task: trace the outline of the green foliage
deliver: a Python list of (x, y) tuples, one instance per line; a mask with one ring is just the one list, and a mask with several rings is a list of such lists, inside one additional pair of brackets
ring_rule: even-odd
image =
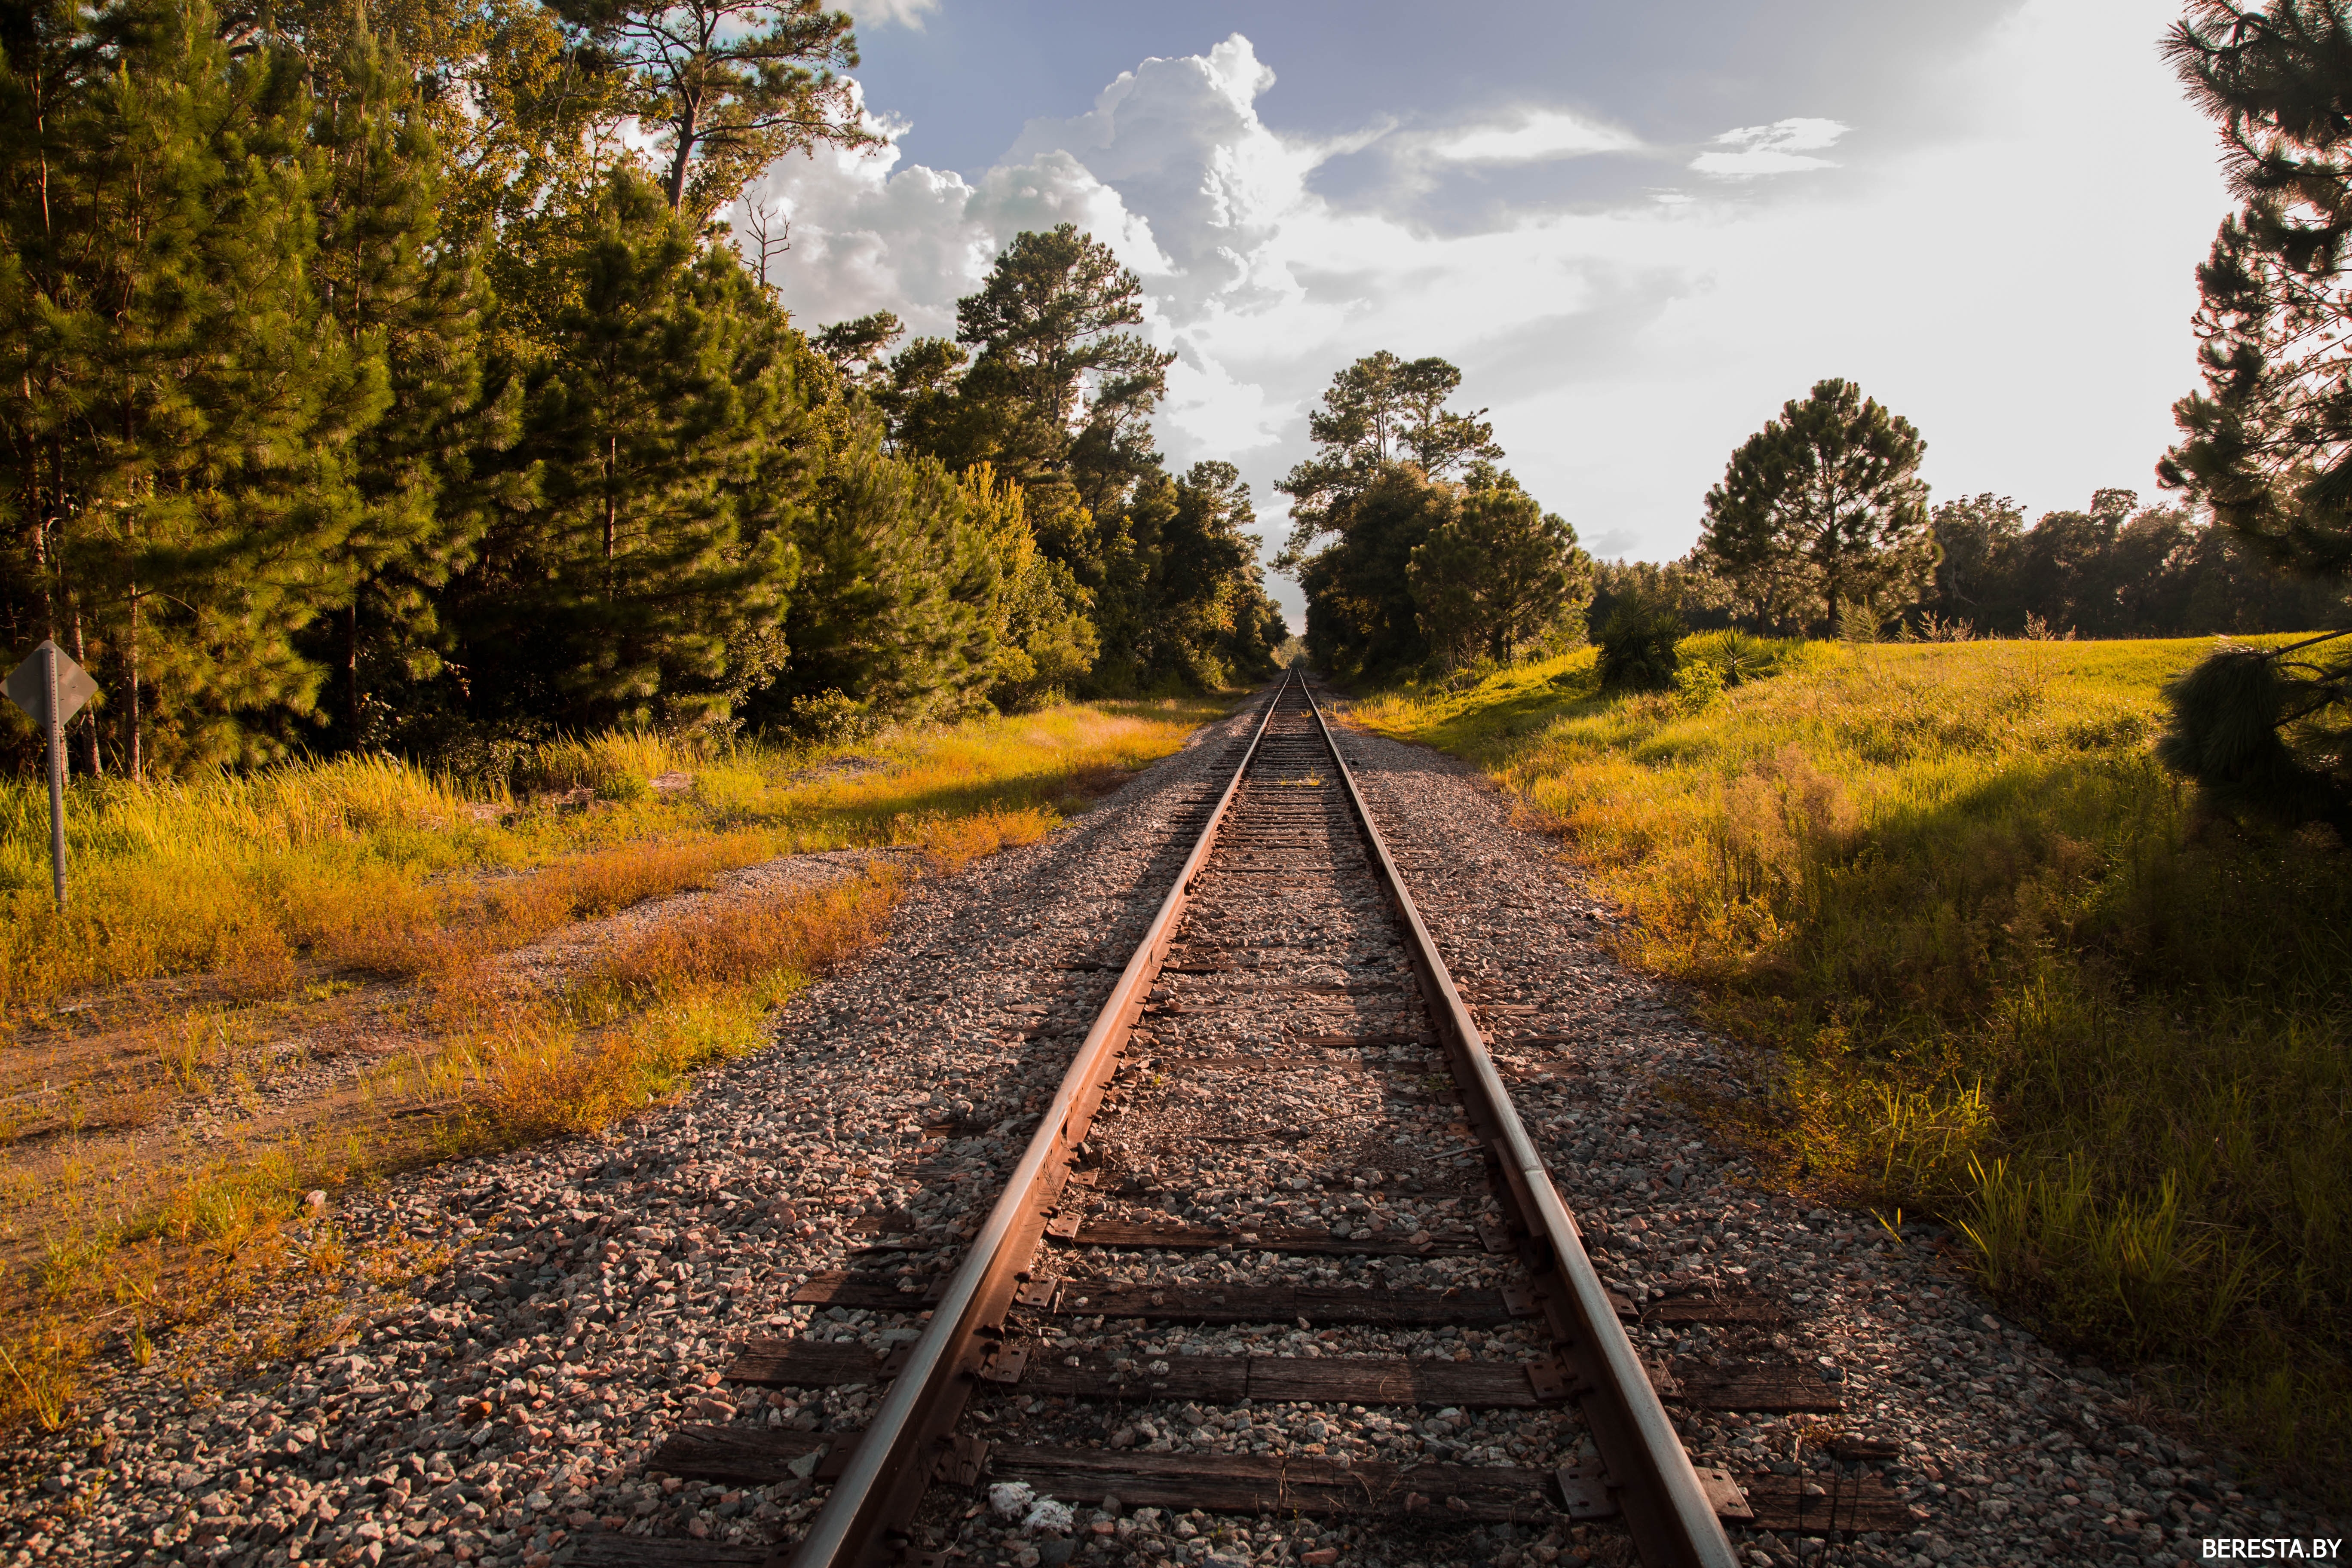
[(1020, 516), (1020, 493), (983, 472), (961, 479), (935, 458), (899, 459), (882, 451), (873, 431), (839, 454), (823, 479), (814, 518), (804, 535), (803, 583), (789, 616), (787, 678), (753, 710), (767, 716), (787, 693), (844, 692), (877, 719), (954, 718), (978, 704), (999, 670), (1006, 565), (1003, 552)]
[(480, 327), (490, 300), (470, 254), (446, 243), (437, 211), (445, 191), (441, 149), (394, 53), (371, 35), (357, 32), (340, 42), (310, 134), (329, 176), (318, 205), (320, 243), (312, 271), (338, 326), (359, 352), (381, 354), (391, 396), (379, 417), (354, 435), (352, 464), (361, 508), (351, 531), (329, 549), (325, 565), (338, 605), (310, 629), (300, 647), (337, 674), (336, 736), (347, 746), (380, 744), (392, 737), (392, 717), (411, 685), (441, 673), (443, 646), (436, 591), (471, 559), (496, 490), (494, 455), (512, 441), (520, 386), (509, 378), (485, 384)]
[(1165, 372), (1176, 357), (1125, 330), (1142, 322), (1140, 280), (1103, 244), (1066, 222), (1047, 233), (1024, 232), (1000, 255), (979, 291), (958, 301), (959, 342), (973, 346), (975, 356), (961, 390), (966, 404), (991, 416), (969, 422), (964, 434), (975, 447), (956, 455), (964, 461), (991, 460), (1024, 484), (1056, 476), (1075, 484), (1084, 503), (1099, 514), (1123, 498), (1129, 485), (1157, 467), (1160, 458), (1150, 447), (1149, 416), (1165, 393)]
[[(2352, 27), (2339, 5), (2279, 0), (2259, 8), (2221, 0), (2199, 0), (2168, 37), (2167, 52), (2193, 94), (2221, 124), (2232, 185), (2245, 205), (2223, 223), (2200, 277), (2198, 328), (2205, 388), (2174, 405), (2184, 439), (2159, 464), (2159, 477), (2209, 506), (2218, 525), (2268, 559), (2340, 588), (2352, 571), (2352, 449), (2346, 437), (2352, 400), (2341, 373), (2342, 341), (2352, 313), (2344, 281), (2347, 239), (2352, 239), (2352, 126), (2342, 107), (2352, 82)], [(2352, 669), (2225, 647), (2168, 689), (2172, 716), (2162, 750), (2215, 806), (2299, 820), (2346, 821), (2344, 741), (2352, 725)]]
[(1460, 385), (1461, 372), (1435, 355), (1408, 362), (1383, 349), (1336, 374), (1319, 409), (1309, 414), (1309, 434), (1318, 451), (1296, 467), (1279, 488), (1293, 498), (1294, 533), (1286, 555), (1301, 559), (1319, 533), (1341, 530), (1333, 514), (1374, 483), (1388, 465), (1409, 461), (1426, 477), (1439, 479), (1466, 463), (1496, 461), (1504, 456), (1480, 410), (1465, 414), (1444, 406)]
[(1112, 647), (1129, 651), (1125, 668), (1111, 659), (1098, 676), (1107, 689), (1142, 690), (1171, 678), (1193, 689), (1213, 689), (1267, 672), (1283, 634), (1280, 617), (1261, 585), (1250, 491), (1231, 464), (1210, 461), (1144, 489), (1122, 513), (1124, 527), (1105, 598), (1104, 629)]
[(1618, 602), (1598, 631), (1595, 670), (1602, 691), (1664, 689), (1674, 685), (1681, 664), (1677, 646), (1687, 631), (1678, 609), (1662, 598), (1629, 597)]
[(1265, 675), (1286, 631), (1262, 584), (1249, 493), (1230, 464), (1201, 463), (1181, 479), (1165, 474), (1149, 443), (1148, 417), (1164, 394), (1166, 368), (1175, 357), (1122, 329), (1142, 322), (1140, 281), (1100, 242), (1066, 224), (1048, 233), (1023, 233), (999, 257), (981, 289), (959, 302), (960, 343), (921, 337), (877, 364), (897, 324), (870, 318), (825, 328), (819, 340), (837, 363), (851, 367), (887, 424), (889, 449), (903, 457), (929, 457), (965, 473), (994, 472), (1015, 481), (1039, 558), (1004, 600), (1018, 625), (1000, 675), (998, 700), (1021, 704), (1055, 688), (1129, 694), (1171, 684), (1199, 690)]
[(1496, 473), (1481, 464), (1453, 517), (1439, 525), (1410, 553), (1407, 575), (1419, 625), (1431, 646), (1457, 667), (1479, 658), (1505, 663), (1548, 634), (1560, 638), (1581, 635), (1581, 613), (1591, 595), (1591, 566), (1569, 523), (1555, 514), (1546, 514), (1509, 475)]
[(893, 311), (881, 310), (824, 328), (813, 341), (816, 348), (835, 367), (846, 384), (870, 391), (884, 384), (888, 372), (883, 354), (904, 331), (904, 325)]
[(1733, 628), (1699, 633), (1683, 639), (1676, 647), (1677, 663), (1682, 668), (1704, 667), (1712, 671), (1718, 684), (1727, 689), (1775, 675), (1802, 657), (1806, 645), (1801, 639), (1760, 637)]
[(2344, 583), (2283, 573), (2228, 527), (2209, 524), (2178, 507), (2142, 507), (2131, 489), (2101, 489), (2085, 510), (2048, 512), (2030, 530), (2014, 501), (1987, 493), (1938, 503), (1930, 517), (1938, 559), (1917, 609), (1957, 633), (2016, 635), (2032, 620), (2084, 637), (2135, 637), (2209, 632), (2258, 633), (2333, 623), (2347, 611)]
[(2316, 820), (2352, 827), (2352, 775), (2347, 777), (2346, 713), (2352, 698), (2352, 666), (2286, 657), (2343, 633), (2270, 649), (2227, 643), (2165, 687), (2169, 722), (2158, 742), (2157, 754), (2170, 769), (2198, 783), (2203, 800), (2224, 814), (2264, 816), (2292, 824)]
[[(1309, 425), (1318, 451), (1295, 468), (1279, 487), (1292, 498), (1293, 532), (1276, 563), (1295, 570), (1307, 599), (1307, 650), (1318, 668), (1342, 677), (1386, 677), (1432, 659), (1457, 668), (1477, 659), (1506, 660), (1538, 642), (1572, 639), (1591, 595), (1591, 564), (1563, 519), (1549, 514), (1493, 461), (1503, 455), (1480, 415), (1447, 409), (1461, 373), (1440, 358), (1407, 362), (1383, 350), (1336, 374)], [(1459, 483), (1441, 477), (1460, 468)]]
[(2352, 31), (2341, 6), (2320, 0), (2276, 0), (2260, 8), (2226, 0), (2196, 0), (2168, 37), (2166, 51), (2194, 95), (2221, 125), (2231, 181), (2245, 205), (2222, 224), (2208, 260), (2200, 268), (2199, 353), (2207, 389), (2179, 400), (2174, 413), (2185, 437), (2159, 466), (2162, 478), (2210, 506), (2217, 521), (2275, 559), (2305, 571), (2340, 576), (2352, 570), (2352, 392), (2339, 373), (2340, 341), (2352, 315), (2344, 285), (2347, 239), (2352, 237), (2352, 125), (2343, 108), (2352, 72)]
[(1722, 480), (1709, 491), (1697, 555), (1738, 589), (1750, 612), (1767, 627), (1801, 629), (1815, 622), (1812, 607), (1832, 626), (1844, 602), (1896, 607), (1909, 601), (1933, 557), (1927, 533), (1927, 489), (1916, 474), (1926, 446), (1914, 428), (1843, 380), (1824, 380), (1803, 400), (1787, 402), (1780, 415), (1734, 452)]
[(661, 188), (670, 209), (698, 222), (733, 202), (748, 182), (779, 157), (823, 145), (861, 148), (882, 140), (858, 118), (850, 82), (835, 72), (859, 63), (849, 16), (810, 0), (556, 0), (553, 8), (592, 47), (591, 59), (625, 83), (623, 101), (640, 125), (659, 133), (665, 163)]
[(303, 146), (312, 110), (298, 58), (275, 47), (232, 58), (202, 5), (141, 0), (92, 15), (63, 8), (37, 13), (11, 49), (0, 98), (10, 128), (0, 142), (9, 260), (0, 278), (0, 353), (6, 357), (0, 417), (10, 464), (6, 615), (18, 647), (51, 630), (104, 672), (113, 702), (84, 722), (92, 752), (104, 733), (117, 763), (138, 773), (154, 752), (167, 763), (248, 757), (274, 748), (257, 716), (310, 710), (320, 679), (294, 639), (333, 600), (337, 584), (318, 563), (340, 551), (362, 519), (350, 442), (383, 412), (390, 388), (381, 344), (339, 331), (313, 274), (323, 173)]
[[(303, 745), (471, 757), (572, 728), (800, 729), (841, 708), (865, 724), (1039, 702), (1056, 690), (1213, 686), (1265, 674), (1285, 633), (1260, 581), (1247, 490), (1225, 464), (1165, 475), (1147, 431), (1171, 356), (1139, 339), (1140, 283), (1075, 227), (1019, 236), (962, 310), (966, 346), (922, 339), (885, 360), (904, 329), (886, 311), (804, 336), (749, 272), (712, 220), (752, 171), (788, 151), (872, 142), (838, 68), (856, 60), (847, 18), (806, 0), (642, 6), (625, 1), (388, 0), (362, 10), (324, 0), (216, 16), (198, 0), (106, 0), (92, 7), (34, 5), (0, 22), (0, 625), (17, 651), (52, 634), (97, 676), (102, 694), (72, 735), (80, 772), (256, 761)], [(0, 723), (0, 752), (32, 760), (23, 726)]]
[(1307, 601), (1307, 645), (1316, 668), (1340, 677), (1367, 675), (1418, 666), (1431, 655), (1409, 576), (1413, 552), (1457, 511), (1458, 499), (1452, 487), (1433, 482), (1409, 464), (1391, 463), (1372, 476), (1360, 489), (1326, 513), (1339, 539), (1304, 560), (1297, 574)]
[(701, 250), (648, 182), (615, 170), (589, 241), (572, 256), (578, 300), (555, 314), (528, 388), (524, 434), (514, 458), (536, 483), (538, 504), (504, 512), (483, 542), (481, 564), (460, 579), (462, 654), (486, 709), (542, 712), (573, 727), (693, 722), (727, 712), (729, 657), (774, 624), (798, 570), (794, 502), (806, 482), (790, 454), (799, 429), (793, 353), (778, 318), (726, 249)]

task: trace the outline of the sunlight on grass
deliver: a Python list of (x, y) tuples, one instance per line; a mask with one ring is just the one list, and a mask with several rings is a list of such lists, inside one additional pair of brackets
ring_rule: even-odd
[(423, 975), (661, 894), (706, 886), (723, 871), (789, 852), (909, 844), (951, 867), (1007, 844), (1029, 842), (1125, 775), (1175, 749), (1216, 707), (1172, 700), (1078, 706), (883, 736), (856, 749), (699, 748), (656, 735), (618, 735), (550, 743), (518, 754), (511, 774), (528, 792), (457, 783), (384, 758), (338, 759), (163, 784), (78, 779), (68, 805), (73, 902), (61, 916), (49, 904), (46, 794), (26, 779), (0, 782), (0, 1024), (15, 1024), (53, 1000), (110, 984), (169, 973), (222, 973), (248, 995), (281, 993), (306, 963), (394, 976)]
[(1600, 699), (1587, 651), (1447, 689), (1397, 691), (1358, 707), (1356, 722), (1471, 757), (1515, 793), (1634, 918), (1620, 945), (1630, 962), (1696, 985), (1708, 1021), (1755, 1049), (1752, 1100), (1699, 1107), (1778, 1166), (1783, 1180), (1881, 1206), (1933, 1207), (1963, 1226), (1989, 1286), (2057, 1338), (2154, 1368), (2279, 1461), (2323, 1479), (2352, 1471), (2352, 1379), (2340, 1351), (2352, 1297), (2351, 867), (2330, 832), (2291, 837), (2197, 820), (2189, 795), (2151, 758), (2163, 683), (2210, 645), (2180, 641), (1787, 647), (1767, 669), (1663, 694)]

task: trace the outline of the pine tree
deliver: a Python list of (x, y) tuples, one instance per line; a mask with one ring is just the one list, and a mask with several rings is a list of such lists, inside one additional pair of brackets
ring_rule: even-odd
[(999, 256), (979, 291), (958, 301), (959, 342), (971, 345), (976, 355), (959, 389), (965, 405), (997, 415), (973, 421), (988, 450), (968, 431), (965, 460), (991, 459), (1027, 485), (1051, 476), (1076, 485), (1082, 503), (1098, 514), (1116, 505), (1137, 479), (1159, 465), (1149, 441), (1149, 418), (1165, 393), (1165, 372), (1177, 357), (1123, 330), (1142, 323), (1140, 280), (1107, 247), (1066, 223), (1047, 233), (1024, 232)]
[(2345, 283), (2346, 245), (2352, 240), (2352, 22), (2326, 0), (2274, 0), (2265, 7), (2198, 0), (2168, 38), (2167, 52), (2192, 92), (2221, 124), (2228, 172), (2243, 207), (2224, 222), (2198, 276), (2202, 301), (2196, 319), (2206, 390), (2179, 400), (2174, 413), (2185, 437), (2158, 468), (2162, 478), (2210, 507), (2216, 519), (2285, 565), (2337, 575), (2352, 571), (2352, 390), (2347, 376), (2352, 303)]
[(1094, 599), (1065, 563), (1042, 550), (1025, 514), (1025, 499), (1017, 486), (999, 479), (984, 464), (963, 477), (981, 501), (982, 512), (995, 520), (989, 531), (1000, 564), (1002, 624), (997, 661), (988, 696), (1001, 710), (1030, 707), (1055, 692), (1066, 693), (1089, 680), (1100, 650), (1100, 637), (1090, 615)]
[(1460, 385), (1461, 371), (1435, 355), (1408, 362), (1389, 351), (1379, 351), (1336, 374), (1319, 409), (1309, 414), (1309, 434), (1318, 449), (1314, 457), (1296, 466), (1279, 488), (1293, 498), (1294, 531), (1286, 558), (1302, 560), (1319, 534), (1333, 530), (1331, 521), (1391, 463), (1411, 462), (1430, 479), (1442, 479), (1467, 463), (1497, 461), (1504, 456), (1481, 409), (1466, 413), (1444, 406)]
[[(2196, 321), (2206, 388), (2174, 405), (2184, 439), (2159, 464), (2159, 478), (2210, 507), (2216, 521), (2273, 561), (2303, 573), (2338, 580), (2352, 573), (2352, 296), (2344, 280), (2352, 229), (2352, 20), (2328, 0), (2275, 0), (2263, 8), (2221, 0), (2196, 0), (2168, 39), (2167, 52), (2195, 96), (2221, 124), (2231, 182), (2243, 206), (2223, 223), (2198, 278), (2201, 298)], [(2325, 654), (2293, 658), (2289, 650), (2221, 649), (2168, 689), (2172, 716), (2158, 755), (2198, 783), (2208, 802), (2228, 809), (2352, 822), (2352, 756), (2345, 747), (2352, 674), (2336, 644)]]
[(9, 374), (1, 416), (45, 578), (46, 615), (72, 618), (75, 645), (110, 693), (116, 751), (123, 766), (267, 754), (285, 721), (312, 707), (320, 677), (294, 639), (334, 597), (328, 561), (356, 522), (352, 443), (382, 412), (388, 394), (380, 363), (331, 329), (311, 281), (319, 175), (302, 143), (310, 110), (299, 60), (271, 46), (234, 59), (201, 4), (132, 0), (89, 19), (61, 22), (27, 55), (32, 80), (10, 66), (11, 113), (32, 112), (31, 136), (9, 138)]
[(1439, 478), (1465, 465), (1488, 464), (1503, 455), (1481, 410), (1465, 414), (1444, 406), (1460, 384), (1460, 371), (1441, 358), (1407, 361), (1382, 350), (1336, 374), (1309, 425), (1318, 452), (1294, 468), (1278, 488), (1292, 498), (1293, 531), (1275, 564), (1297, 573), (1307, 599), (1307, 646), (1318, 667), (1351, 675), (1414, 667), (1431, 655), (1409, 574), (1413, 552), (1458, 511), (1459, 493)]
[(747, 182), (782, 156), (824, 144), (856, 148), (881, 141), (858, 117), (850, 82), (835, 71), (856, 67), (858, 57), (848, 16), (808, 0), (558, 0), (554, 8), (630, 83), (630, 107), (640, 124), (662, 137), (662, 192), (671, 209), (698, 222), (734, 202)]
[(835, 455), (799, 536), (803, 576), (787, 625), (791, 650), (788, 672), (762, 713), (775, 719), (774, 701), (787, 699), (796, 707), (828, 697), (877, 721), (953, 716), (978, 704), (999, 670), (1005, 616), (1004, 558), (997, 537), (1019, 516), (1017, 497), (985, 473), (959, 478), (934, 458), (898, 458), (882, 450), (877, 431), (869, 428)]
[(1327, 513), (1327, 523), (1339, 536), (1336, 542), (1305, 559), (1297, 576), (1307, 598), (1307, 646), (1317, 668), (1343, 676), (1375, 675), (1420, 666), (1433, 652), (1421, 623), (1409, 573), (1413, 552), (1457, 512), (1458, 496), (1453, 486), (1429, 480), (1414, 464), (1392, 462), (1375, 471), (1368, 483)]
[(1195, 464), (1181, 479), (1160, 479), (1141, 490), (1120, 513), (1125, 575), (1115, 595), (1106, 639), (1124, 658), (1116, 681), (1124, 689), (1149, 689), (1173, 684), (1195, 689), (1215, 689), (1271, 672), (1271, 649), (1286, 635), (1263, 590), (1251, 494), (1233, 464), (1211, 461)]
[(1745, 594), (1758, 616), (1768, 624), (1806, 626), (1810, 605), (1818, 605), (1828, 626), (1836, 626), (1842, 606), (1908, 604), (1932, 563), (1925, 485), (1916, 476), (1926, 446), (1915, 428), (1843, 380), (1823, 380), (1803, 400), (1786, 403), (1780, 414), (1733, 453), (1723, 480), (1708, 492), (1698, 553)]
[(798, 339), (724, 247), (701, 250), (654, 186), (624, 167), (612, 174), (593, 240), (568, 258), (578, 297), (548, 324), (546, 358), (532, 370), (516, 459), (536, 482), (536, 503), (503, 511), (484, 540), (481, 563), (456, 584), (457, 630), (478, 705), (540, 712), (577, 727), (693, 722), (723, 718), (731, 705), (730, 656), (758, 646), (752, 634), (775, 624), (798, 567), (790, 531), (806, 489), (803, 407), (793, 359)]
[(392, 50), (362, 29), (340, 43), (330, 68), (313, 70), (321, 84), (310, 139), (325, 167), (316, 277), (339, 327), (358, 352), (383, 359), (391, 394), (385, 415), (360, 435), (353, 458), (362, 511), (328, 565), (342, 600), (314, 642), (319, 658), (336, 668), (341, 739), (351, 746), (380, 742), (390, 735), (394, 705), (371, 694), (372, 685), (390, 684), (415, 707), (418, 686), (442, 669), (435, 591), (470, 559), (487, 520), (488, 490), (476, 468), (514, 438), (520, 385), (509, 378), (485, 391), (479, 329), (488, 297), (468, 253), (440, 228), (443, 156), (406, 72)]
[(1458, 667), (1481, 657), (1502, 664), (1546, 633), (1566, 635), (1580, 631), (1582, 613), (1591, 595), (1591, 564), (1565, 520), (1544, 511), (1514, 478), (1483, 466), (1475, 470), (1453, 516), (1436, 527), (1412, 553), (1407, 574), (1424, 637)]
[(858, 318), (832, 324), (816, 334), (814, 345), (836, 369), (848, 387), (868, 391), (888, 384), (889, 368), (884, 355), (906, 329), (897, 315), (889, 310), (878, 310)]

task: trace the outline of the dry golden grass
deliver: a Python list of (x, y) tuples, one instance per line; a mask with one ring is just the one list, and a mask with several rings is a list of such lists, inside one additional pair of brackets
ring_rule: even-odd
[[(45, 801), (17, 780), (0, 789), (0, 1040), (12, 1041), (0, 1103), (48, 1109), (0, 1113), (0, 1180), (20, 1262), (0, 1284), (0, 1422), (68, 1423), (97, 1353), (142, 1359), (158, 1339), (260, 1323), (214, 1358), (226, 1366), (340, 1331), (326, 1303), (389, 1286), (431, 1259), (359, 1255), (306, 1209), (302, 1196), (472, 1152), (598, 1131), (677, 1094), (697, 1069), (765, 1044), (772, 1008), (880, 940), (906, 882), (908, 858), (793, 898), (715, 896), (638, 921), (553, 989), (518, 986), (497, 956), (784, 853), (847, 847), (914, 850), (933, 873), (1045, 836), (1068, 813), (1180, 744), (1213, 705), (1166, 701), (1080, 707), (880, 737), (856, 752), (694, 749), (652, 736), (614, 736), (539, 748), (518, 770), (517, 784), (583, 800), (467, 788), (382, 760), (335, 762), (143, 788), (82, 781), (73, 792), (75, 902), (62, 918), (47, 908)], [(198, 1163), (146, 1125), (180, 1100), (235, 1101), (269, 1085), (286, 1039), (374, 1030), (402, 1044), (342, 1092), (257, 1122), (239, 1152)], [(129, 1163), (100, 1181), (84, 1150)]]
[(418, 1076), (421, 1097), (449, 1108), (446, 1140), (469, 1150), (598, 1130), (676, 1092), (694, 1070), (756, 1048), (763, 1040), (762, 1016), (802, 987), (867, 951), (887, 934), (887, 917), (901, 894), (904, 878), (890, 867), (875, 867), (861, 876), (788, 900), (742, 897), (718, 900), (625, 938), (560, 998), (444, 1000), (445, 1030), (438, 1054)]
[[(2150, 1370), (2278, 1463), (2338, 1491), (2352, 1466), (2352, 860), (2329, 831), (2289, 835), (2199, 819), (2192, 795), (2153, 760), (2162, 682), (2210, 647), (2183, 641), (1780, 647), (1729, 688), (1601, 699), (1588, 653), (1505, 671), (1465, 689), (1397, 693), (1358, 709), (1358, 721), (1481, 761), (1635, 919), (1620, 942), (1625, 958), (1696, 987), (1707, 1020), (1754, 1048), (1754, 1097), (1715, 1111), (1790, 1183), (1861, 1203), (1939, 1213), (1962, 1226), (1990, 1287), (2053, 1337)], [(1722, 636), (1685, 644), (1706, 657)]]
[(49, 905), (46, 792), (31, 779), (0, 780), (0, 1035), (41, 1022), (49, 1005), (95, 990), (163, 975), (218, 975), (246, 995), (274, 994), (318, 965), (399, 977), (435, 973), (472, 954), (504, 950), (647, 898), (707, 885), (720, 871), (792, 852), (916, 844), (951, 865), (995, 842), (1019, 842), (1178, 745), (1216, 706), (1170, 700), (1063, 708), (884, 735), (851, 751), (701, 746), (653, 735), (614, 735), (537, 747), (516, 765), (521, 782), (559, 794), (513, 795), (505, 784), (467, 786), (384, 758), (341, 759), (137, 786), (120, 780), (76, 780), (68, 803), (73, 900), (62, 914)]

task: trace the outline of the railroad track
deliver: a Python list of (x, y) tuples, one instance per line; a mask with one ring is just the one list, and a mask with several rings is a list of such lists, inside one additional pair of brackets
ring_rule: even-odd
[[(1643, 1564), (1735, 1564), (1727, 1525), (1822, 1538), (1914, 1527), (1912, 1514), (1873, 1479), (1731, 1475), (1691, 1464), (1667, 1403), (1747, 1410), (1836, 1409), (1818, 1377), (1794, 1367), (1735, 1368), (1691, 1388), (1640, 1355), (1624, 1322), (1640, 1315), (1604, 1287), (1305, 681), (1292, 675), (1267, 698), (1220, 795), (1193, 802), (1194, 846), (1136, 951), (1092, 965), (1118, 973), (1033, 1137), (957, 1263), (919, 1237), (878, 1237), (856, 1268), (811, 1278), (793, 1299), (817, 1311), (898, 1313), (920, 1333), (893, 1353), (806, 1337), (748, 1342), (725, 1373), (734, 1383), (797, 1392), (814, 1412), (829, 1394), (883, 1390), (858, 1430), (686, 1426), (656, 1453), (648, 1468), (704, 1480), (829, 1489), (798, 1543), (774, 1551), (604, 1537), (583, 1542), (581, 1561), (851, 1568), (888, 1562), (942, 1568), (987, 1500), (1057, 1499), (1079, 1510), (1048, 1563), (1126, 1542), (1129, 1529), (1096, 1510), (1106, 1500), (1265, 1534), (1266, 1519), (1392, 1520), (1401, 1532), (1486, 1522), (1624, 1535)], [(1644, 1305), (1673, 1324), (1769, 1325), (1775, 1309), (1759, 1298), (1708, 1296)], [(1414, 1436), (1394, 1462), (1314, 1440), (1342, 1428)], [(1472, 1421), (1507, 1422), (1508, 1441), (1433, 1460), (1429, 1447)]]

